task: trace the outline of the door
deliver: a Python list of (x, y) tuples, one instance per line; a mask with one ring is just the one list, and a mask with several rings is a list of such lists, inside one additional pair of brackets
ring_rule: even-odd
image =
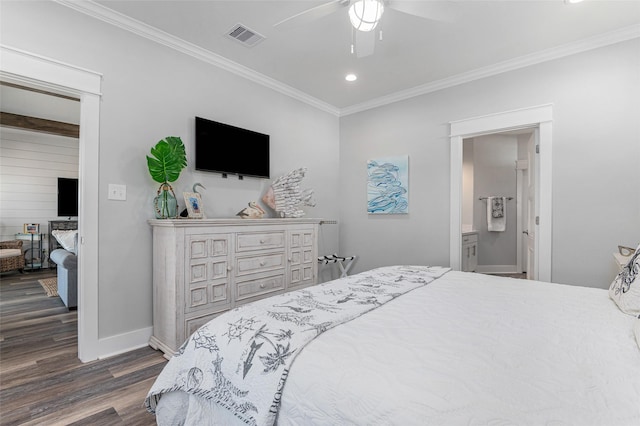
[(537, 168), (535, 152), (538, 132), (536, 129), (528, 144), (527, 157), (529, 166), (527, 176), (528, 183), (527, 198), (527, 228), (524, 232), (526, 236), (527, 254), (526, 266), (527, 280), (537, 279), (537, 275), (535, 272), (535, 259), (536, 209), (535, 205), (536, 199), (536, 177), (537, 173), (534, 172)]

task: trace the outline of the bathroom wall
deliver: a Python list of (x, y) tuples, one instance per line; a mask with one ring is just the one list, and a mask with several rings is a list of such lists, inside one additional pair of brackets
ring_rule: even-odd
[[(478, 272), (515, 272), (517, 260), (516, 249), (517, 240), (516, 223), (516, 161), (518, 157), (518, 140), (516, 135), (493, 134), (473, 138), (473, 150), (471, 154), (473, 165), (473, 188), (472, 207), (468, 208), (469, 202), (465, 203), (464, 211), (472, 210), (473, 218), (473, 227), (478, 233)], [(506, 204), (506, 230), (502, 232), (488, 231), (487, 224), (487, 200), (480, 200), (479, 197), (498, 196), (513, 197)], [(468, 144), (463, 145), (466, 152)]]

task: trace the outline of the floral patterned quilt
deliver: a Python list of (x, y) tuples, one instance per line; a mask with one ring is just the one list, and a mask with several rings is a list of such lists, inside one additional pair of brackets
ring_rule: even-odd
[(328, 329), (356, 318), (416, 288), (424, 286), (446, 273), (450, 268), (421, 266), (390, 266), (380, 268), (240, 306), (218, 317), (199, 328), (184, 344), (163, 370), (151, 388), (145, 400), (146, 409), (153, 414), (158, 402), (164, 393), (180, 390), (215, 402), (249, 425), (273, 425), (276, 421), (282, 392), (293, 361), (306, 344)]

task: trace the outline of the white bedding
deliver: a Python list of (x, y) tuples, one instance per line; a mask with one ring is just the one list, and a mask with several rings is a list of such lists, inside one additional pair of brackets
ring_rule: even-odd
[[(622, 313), (609, 298), (606, 290), (518, 280), (452, 271), (426, 286), (414, 290), (354, 320), (327, 331), (309, 343), (294, 361), (283, 392), (278, 425), (338, 424), (343, 425), (596, 425), (611, 426), (640, 425), (640, 351), (634, 337), (634, 317)], [(169, 394), (161, 399), (157, 412), (158, 424), (242, 424), (239, 420), (207, 402), (185, 394)]]

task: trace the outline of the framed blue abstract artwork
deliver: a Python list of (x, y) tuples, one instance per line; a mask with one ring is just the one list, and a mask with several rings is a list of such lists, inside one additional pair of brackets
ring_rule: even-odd
[(367, 165), (367, 208), (369, 214), (404, 214), (408, 213), (408, 155), (403, 156), (389, 157), (368, 160)]

